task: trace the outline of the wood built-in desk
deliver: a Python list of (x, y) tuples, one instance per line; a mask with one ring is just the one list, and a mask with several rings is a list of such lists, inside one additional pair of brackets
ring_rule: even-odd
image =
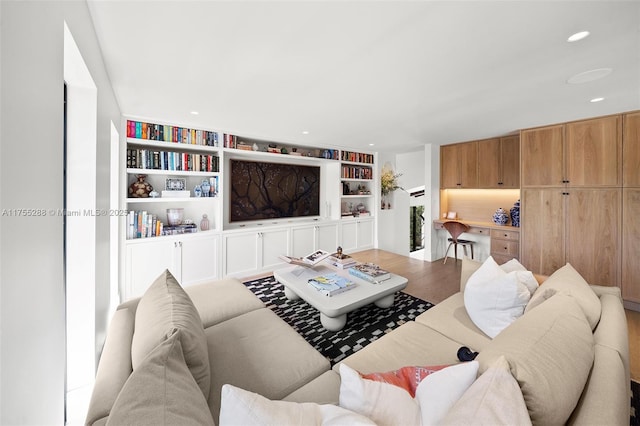
[[(457, 220), (470, 226), (468, 234), (484, 235), (490, 238), (489, 243), (489, 252), (499, 265), (513, 258), (519, 259), (519, 250), (520, 228), (507, 225), (500, 225), (490, 222), (482, 222)], [(447, 219), (438, 219), (433, 222), (434, 229), (439, 230), (444, 230), (443, 224)], [(482, 250), (478, 250), (478, 255), (477, 260), (483, 260)]]

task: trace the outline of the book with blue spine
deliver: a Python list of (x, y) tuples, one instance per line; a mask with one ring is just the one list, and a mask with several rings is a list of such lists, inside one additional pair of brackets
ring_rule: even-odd
[(349, 290), (355, 287), (356, 283), (336, 273), (330, 273), (309, 279), (308, 283), (318, 291), (327, 296), (332, 296)]

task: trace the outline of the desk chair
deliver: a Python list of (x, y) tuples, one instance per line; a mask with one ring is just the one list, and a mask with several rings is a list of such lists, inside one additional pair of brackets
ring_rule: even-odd
[(474, 241), (467, 240), (458, 238), (461, 234), (469, 231), (470, 227), (462, 222), (454, 221), (448, 221), (443, 223), (443, 227), (450, 233), (451, 237), (448, 238), (449, 244), (445, 253), (444, 258), (444, 264), (446, 264), (447, 258), (447, 254), (451, 245), (454, 245), (454, 257), (457, 263), (457, 246), (462, 245), (464, 251), (465, 257), (467, 253), (466, 247), (469, 246), (471, 251), (471, 258), (474, 259), (474, 252), (473, 247)]

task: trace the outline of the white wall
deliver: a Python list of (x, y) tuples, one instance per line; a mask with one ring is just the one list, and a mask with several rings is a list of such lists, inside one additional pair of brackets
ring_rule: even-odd
[[(0, 424), (43, 425), (64, 423), (65, 313), (63, 279), (63, 240), (62, 217), (49, 212), (62, 209), (63, 183), (63, 55), (64, 21), (68, 24), (98, 89), (96, 208), (109, 209), (109, 157), (110, 121), (119, 123), (120, 113), (107, 76), (85, 2), (27, 2), (1, 1), (0, 8), (1, 75), (0, 132), (0, 211), (7, 213), (0, 218), (0, 378)], [(109, 217), (99, 217), (96, 222), (96, 283), (86, 283), (96, 286), (96, 328), (98, 336), (105, 332), (109, 300)], [(34, 209), (45, 212), (45, 216), (24, 216), (19, 209)], [(101, 346), (102, 339), (98, 338), (96, 345)]]

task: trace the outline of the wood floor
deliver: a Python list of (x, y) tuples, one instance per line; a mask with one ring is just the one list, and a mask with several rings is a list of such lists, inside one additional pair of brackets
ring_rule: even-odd
[[(408, 278), (408, 285), (404, 292), (436, 304), (458, 291), (461, 269), (461, 261), (456, 262), (450, 258), (445, 265), (442, 261), (430, 262), (418, 260), (377, 249), (373, 249), (351, 254), (355, 259), (361, 262), (373, 262), (390, 271)], [(636, 381), (640, 381), (640, 312), (625, 310), (628, 326), (630, 350), (630, 360), (631, 378)]]

